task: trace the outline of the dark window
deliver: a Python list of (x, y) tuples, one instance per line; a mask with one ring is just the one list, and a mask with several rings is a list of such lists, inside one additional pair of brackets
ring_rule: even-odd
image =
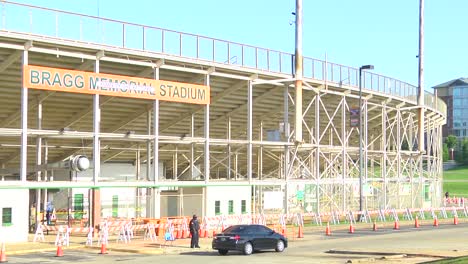
[(246, 200), (241, 200), (241, 213), (243, 214), (247, 213), (246, 206)]
[(3, 208), (2, 211), (2, 225), (4, 226), (8, 226), (12, 225), (12, 208)]
[(217, 215), (221, 214), (220, 205), (220, 201), (215, 201), (215, 214)]
[(425, 185), (424, 188), (424, 195), (425, 201), (430, 201), (430, 185)]
[(255, 233), (263, 234), (267, 234), (271, 232), (271, 229), (270, 229), (266, 227), (261, 225), (257, 225), (256, 227), (255, 225)]
[(118, 217), (118, 211), (119, 207), (118, 202), (118, 195), (113, 195), (112, 198), (112, 217)]
[(227, 228), (222, 232), (227, 233), (243, 233), (251, 229), (252, 226), (240, 225), (236, 225)]
[(234, 202), (233, 200), (229, 200), (228, 205), (228, 213), (230, 214), (234, 214)]
[(82, 219), (83, 217), (84, 204), (83, 203), (83, 194), (75, 194), (74, 197), (73, 209), (74, 211), (74, 218), (77, 219)]

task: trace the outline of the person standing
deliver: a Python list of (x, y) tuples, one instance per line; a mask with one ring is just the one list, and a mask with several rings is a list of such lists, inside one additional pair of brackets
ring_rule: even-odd
[(190, 232), (191, 236), (191, 248), (200, 248), (199, 243), (199, 235), (200, 225), (196, 215), (193, 215), (193, 218), (190, 220), (189, 225)]
[(50, 200), (47, 204), (46, 211), (46, 217), (47, 225), (51, 225), (51, 220), (54, 209), (54, 207), (51, 201)]
[(31, 206), (30, 211), (30, 231), (33, 232), (35, 231), (36, 223), (36, 216), (37, 218), (36, 209), (36, 205), (34, 202)]

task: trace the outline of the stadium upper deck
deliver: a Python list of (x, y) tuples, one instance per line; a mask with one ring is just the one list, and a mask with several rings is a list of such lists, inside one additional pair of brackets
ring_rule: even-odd
[[(282, 186), (291, 182), (317, 185), (316, 196), (323, 206), (333, 205), (341, 208), (356, 205), (355, 186), (358, 177), (359, 129), (352, 125), (352, 111), (359, 107), (358, 87), (359, 69), (312, 58), (304, 58), (303, 127), (305, 141), (298, 144), (293, 140), (294, 128), (291, 123), (294, 112), (293, 54), (164, 29), (3, 1), (0, 43), (0, 162), (4, 179), (1, 186), (64, 186), (62, 181), (37, 182), (37, 164), (58, 162), (76, 154), (84, 154), (93, 158), (96, 172), (90, 181), (66, 183), (74, 187), (107, 186), (168, 186), (234, 184)], [(426, 186), (440, 191), (441, 163), (441, 126), (445, 123), (446, 105), (431, 93), (425, 93), (426, 120), (425, 125), (427, 147), (424, 153), (417, 151), (417, 87), (395, 79), (370, 72), (363, 72), (362, 85), (363, 91), (364, 139), (365, 181), (371, 184), (373, 198), (368, 202), (375, 205), (392, 203), (398, 207), (410, 203), (423, 203)], [(182, 87), (201, 87), (211, 97), (203, 103), (164, 98), (140, 97), (136, 91), (131, 97), (105, 93), (86, 93), (58, 88), (52, 75), (41, 75), (40, 83), (55, 87), (32, 89), (31, 84), (24, 85), (23, 72), (31, 74), (26, 65), (47, 67), (46, 71), (62, 73), (56, 82), (79, 88), (79, 79), (65, 79), (66, 74), (86, 74), (108, 79), (153, 81), (173, 83)], [(130, 181), (118, 182), (99, 174), (100, 163), (134, 162), (146, 168), (147, 174)], [(409, 192), (411, 197), (405, 201), (400, 194)], [(435, 203), (439, 196), (437, 192), (429, 201)], [(400, 187), (404, 181), (410, 189)], [(160, 163), (146, 162), (155, 159)]]

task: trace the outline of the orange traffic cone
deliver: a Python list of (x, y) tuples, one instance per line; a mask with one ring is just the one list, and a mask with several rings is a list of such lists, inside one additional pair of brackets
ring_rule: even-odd
[(349, 227), (349, 233), (351, 234), (355, 232), (355, 229), (353, 225), (352, 226), (352, 222)]
[(373, 231), (377, 231), (377, 227), (376, 222), (375, 220), (373, 223)]
[(281, 234), (285, 237), (287, 237), (286, 227), (281, 227)]
[(216, 236), (216, 229), (215, 231), (214, 229), (212, 234), (213, 238)]
[(182, 237), (181, 238), (182, 234), (180, 227), (178, 230), (177, 228), (177, 230), (175, 238), (177, 239), (181, 239)]
[(64, 255), (63, 256), (63, 251), (61, 243), (59, 243), (57, 247), (56, 256), (57, 257), (63, 257)]
[(400, 222), (396, 221), (394, 223), (394, 228), (392, 229), (397, 230), (399, 229), (399, 223)]
[(458, 225), (458, 217), (456, 216), (454, 216), (454, 225)]
[(327, 221), (326, 231), (325, 231), (327, 236), (331, 236), (331, 231), (329, 223)]
[(437, 216), (434, 220), (433, 226), (436, 227), (440, 226), (439, 225), (438, 219)]
[(303, 232), (302, 226), (300, 225), (299, 224), (298, 235), (297, 237), (299, 238), (303, 238), (304, 237)]
[(208, 237), (208, 230), (206, 229), (205, 228), (203, 233), (204, 233), (203, 237), (206, 238)]
[(418, 220), (418, 218), (416, 215), (415, 222), (415, 226), (413, 227), (418, 228), (420, 227), (420, 224)]
[(107, 252), (106, 245), (107, 244), (103, 243), (101, 245), (101, 250), (99, 254), (109, 254)]
[(2, 243), (2, 246), (0, 254), (0, 263), (7, 262), (6, 257), (5, 243)]

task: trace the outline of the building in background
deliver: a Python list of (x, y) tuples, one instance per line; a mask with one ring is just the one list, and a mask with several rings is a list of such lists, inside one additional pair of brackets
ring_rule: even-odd
[(447, 124), (442, 127), (444, 140), (449, 135), (455, 135), (459, 139), (466, 138), (468, 135), (468, 78), (459, 78), (435, 86), (433, 87), (438, 97), (442, 99), (447, 105)]

